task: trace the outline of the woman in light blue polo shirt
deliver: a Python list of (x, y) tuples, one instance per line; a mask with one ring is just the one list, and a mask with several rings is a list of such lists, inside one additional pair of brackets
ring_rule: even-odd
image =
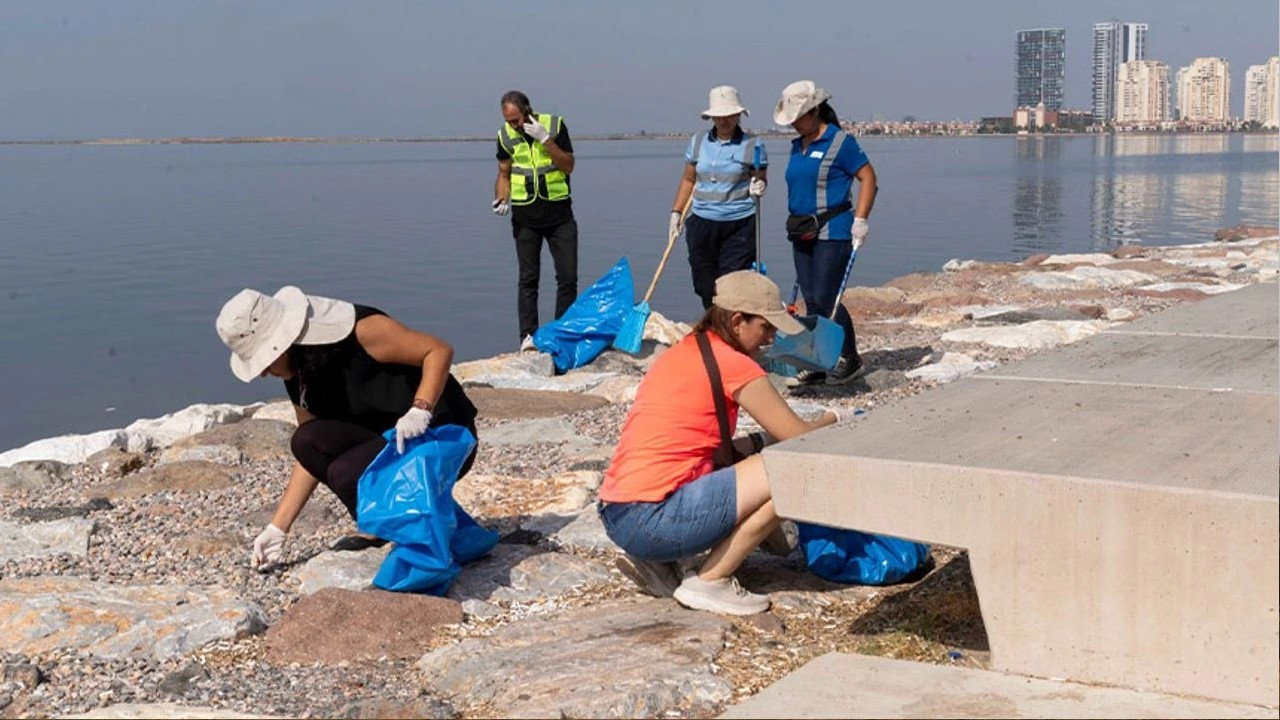
[(740, 127), (739, 118), (749, 114), (741, 103), (738, 91), (733, 86), (719, 86), (711, 89), (709, 106), (701, 118), (713, 120), (713, 128), (693, 134), (685, 154), (685, 167), (679, 184), (669, 225), (670, 235), (681, 231), (682, 211), (692, 194), (692, 207), (684, 225), (694, 288), (706, 309), (711, 307), (717, 278), (730, 272), (749, 269), (756, 260), (754, 240), (757, 200), (765, 194), (767, 159), (763, 143)]
[[(795, 384), (844, 384), (865, 374), (867, 369), (858, 353), (851, 318), (839, 300), (840, 289), (851, 253), (867, 240), (869, 219), (877, 189), (875, 172), (856, 140), (841, 129), (838, 118), (828, 102), (831, 94), (807, 80), (795, 82), (785, 88), (773, 114), (776, 124), (792, 126), (799, 135), (793, 141), (786, 173), (788, 192), (788, 237), (792, 243), (796, 274), (808, 313), (830, 316), (833, 308), (837, 308), (836, 320), (844, 330), (844, 343), (839, 361), (830, 373), (802, 371), (791, 382)], [(858, 195), (853, 196), (854, 180), (858, 180)]]

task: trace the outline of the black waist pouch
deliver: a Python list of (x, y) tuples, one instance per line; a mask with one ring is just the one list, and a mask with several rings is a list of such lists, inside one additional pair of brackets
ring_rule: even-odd
[(844, 202), (819, 214), (813, 215), (789, 215), (786, 220), (785, 226), (788, 238), (792, 242), (811, 242), (817, 239), (822, 229), (833, 218), (851, 209), (852, 205), (850, 202)]

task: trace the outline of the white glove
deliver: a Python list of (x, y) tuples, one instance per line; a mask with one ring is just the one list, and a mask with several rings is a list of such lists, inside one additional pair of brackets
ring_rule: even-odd
[(670, 216), (669, 225), (669, 233), (668, 237), (678, 236), (682, 229), (683, 225), (683, 219), (680, 212), (672, 211)]
[(761, 198), (765, 195), (767, 187), (766, 181), (760, 178), (754, 178), (750, 181), (749, 188), (749, 195), (753, 198)]
[(508, 214), (510, 210), (510, 204), (507, 199), (497, 198), (492, 202), (492, 208), (494, 213), (500, 216), (504, 216)]
[(835, 425), (844, 424), (853, 420), (858, 413), (856, 409), (850, 408), (829, 408), (825, 411), (835, 417)]
[(865, 218), (855, 217), (852, 227), (852, 232), (853, 248), (856, 252), (866, 240), (869, 233), (869, 227), (868, 222)]
[(431, 411), (415, 407), (411, 407), (395, 424), (397, 452), (403, 454), (406, 441), (417, 437), (425, 433), (430, 423), (432, 416)]
[(257, 570), (263, 570), (268, 566), (278, 563), (281, 558), (283, 545), (287, 534), (273, 524), (269, 524), (254, 540), (251, 558), (251, 566)]
[(550, 132), (536, 121), (531, 121), (526, 123), (522, 126), (525, 134), (540, 143), (546, 144), (550, 138)]

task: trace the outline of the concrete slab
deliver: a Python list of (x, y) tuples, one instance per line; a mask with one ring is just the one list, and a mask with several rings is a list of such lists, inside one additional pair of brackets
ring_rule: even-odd
[(1214, 297), (1210, 300), (1182, 304), (1163, 312), (1151, 315), (1107, 331), (1115, 333), (1185, 333), (1271, 339), (1277, 339), (1280, 334), (1280, 286), (1271, 281)]
[(1006, 675), (993, 672), (831, 652), (815, 660), (723, 714), (722, 718), (942, 718), (965, 717), (1049, 718), (1276, 718), (1274, 709), (1190, 699), (1160, 694)]
[(1051, 353), (1041, 353), (1021, 362), (989, 372), (983, 378), (1014, 378), (1026, 380), (1046, 380), (1214, 390), (1225, 389), (1276, 394), (1279, 379), (1270, 361), (1280, 353), (1280, 343), (1273, 339), (1245, 339), (1210, 337), (1191, 335), (1105, 334)]
[[(1220, 336), (1202, 325), (1232, 312), (1276, 313), (1256, 296), (1244, 303), (1228, 294), (1197, 305), (1223, 304), (1225, 311), (1187, 313), (1152, 324), (1167, 331), (1100, 336), (993, 371), (1000, 374), (961, 380), (869, 414), (852, 426), (826, 429), (766, 450), (764, 457), (778, 511), (787, 517), (968, 548), (995, 668), (1011, 672), (1274, 706), (1280, 704), (1280, 418), (1275, 377), (1280, 374), (1274, 339)], [(1232, 330), (1245, 332), (1252, 324), (1237, 321)]]

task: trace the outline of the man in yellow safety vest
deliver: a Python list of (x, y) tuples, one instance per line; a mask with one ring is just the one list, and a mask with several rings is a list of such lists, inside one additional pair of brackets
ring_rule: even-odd
[(499, 169), (495, 186), (493, 212), (501, 216), (510, 214), (518, 261), (518, 311), (521, 349), (534, 349), (531, 336), (539, 325), (537, 302), (542, 242), (547, 242), (555, 267), (557, 289), (555, 317), (559, 318), (577, 298), (577, 226), (572, 212), (569, 177), (575, 166), (570, 137), (562, 117), (533, 111), (527, 96), (518, 90), (503, 94), (500, 104), (504, 122), (498, 133), (497, 154)]

